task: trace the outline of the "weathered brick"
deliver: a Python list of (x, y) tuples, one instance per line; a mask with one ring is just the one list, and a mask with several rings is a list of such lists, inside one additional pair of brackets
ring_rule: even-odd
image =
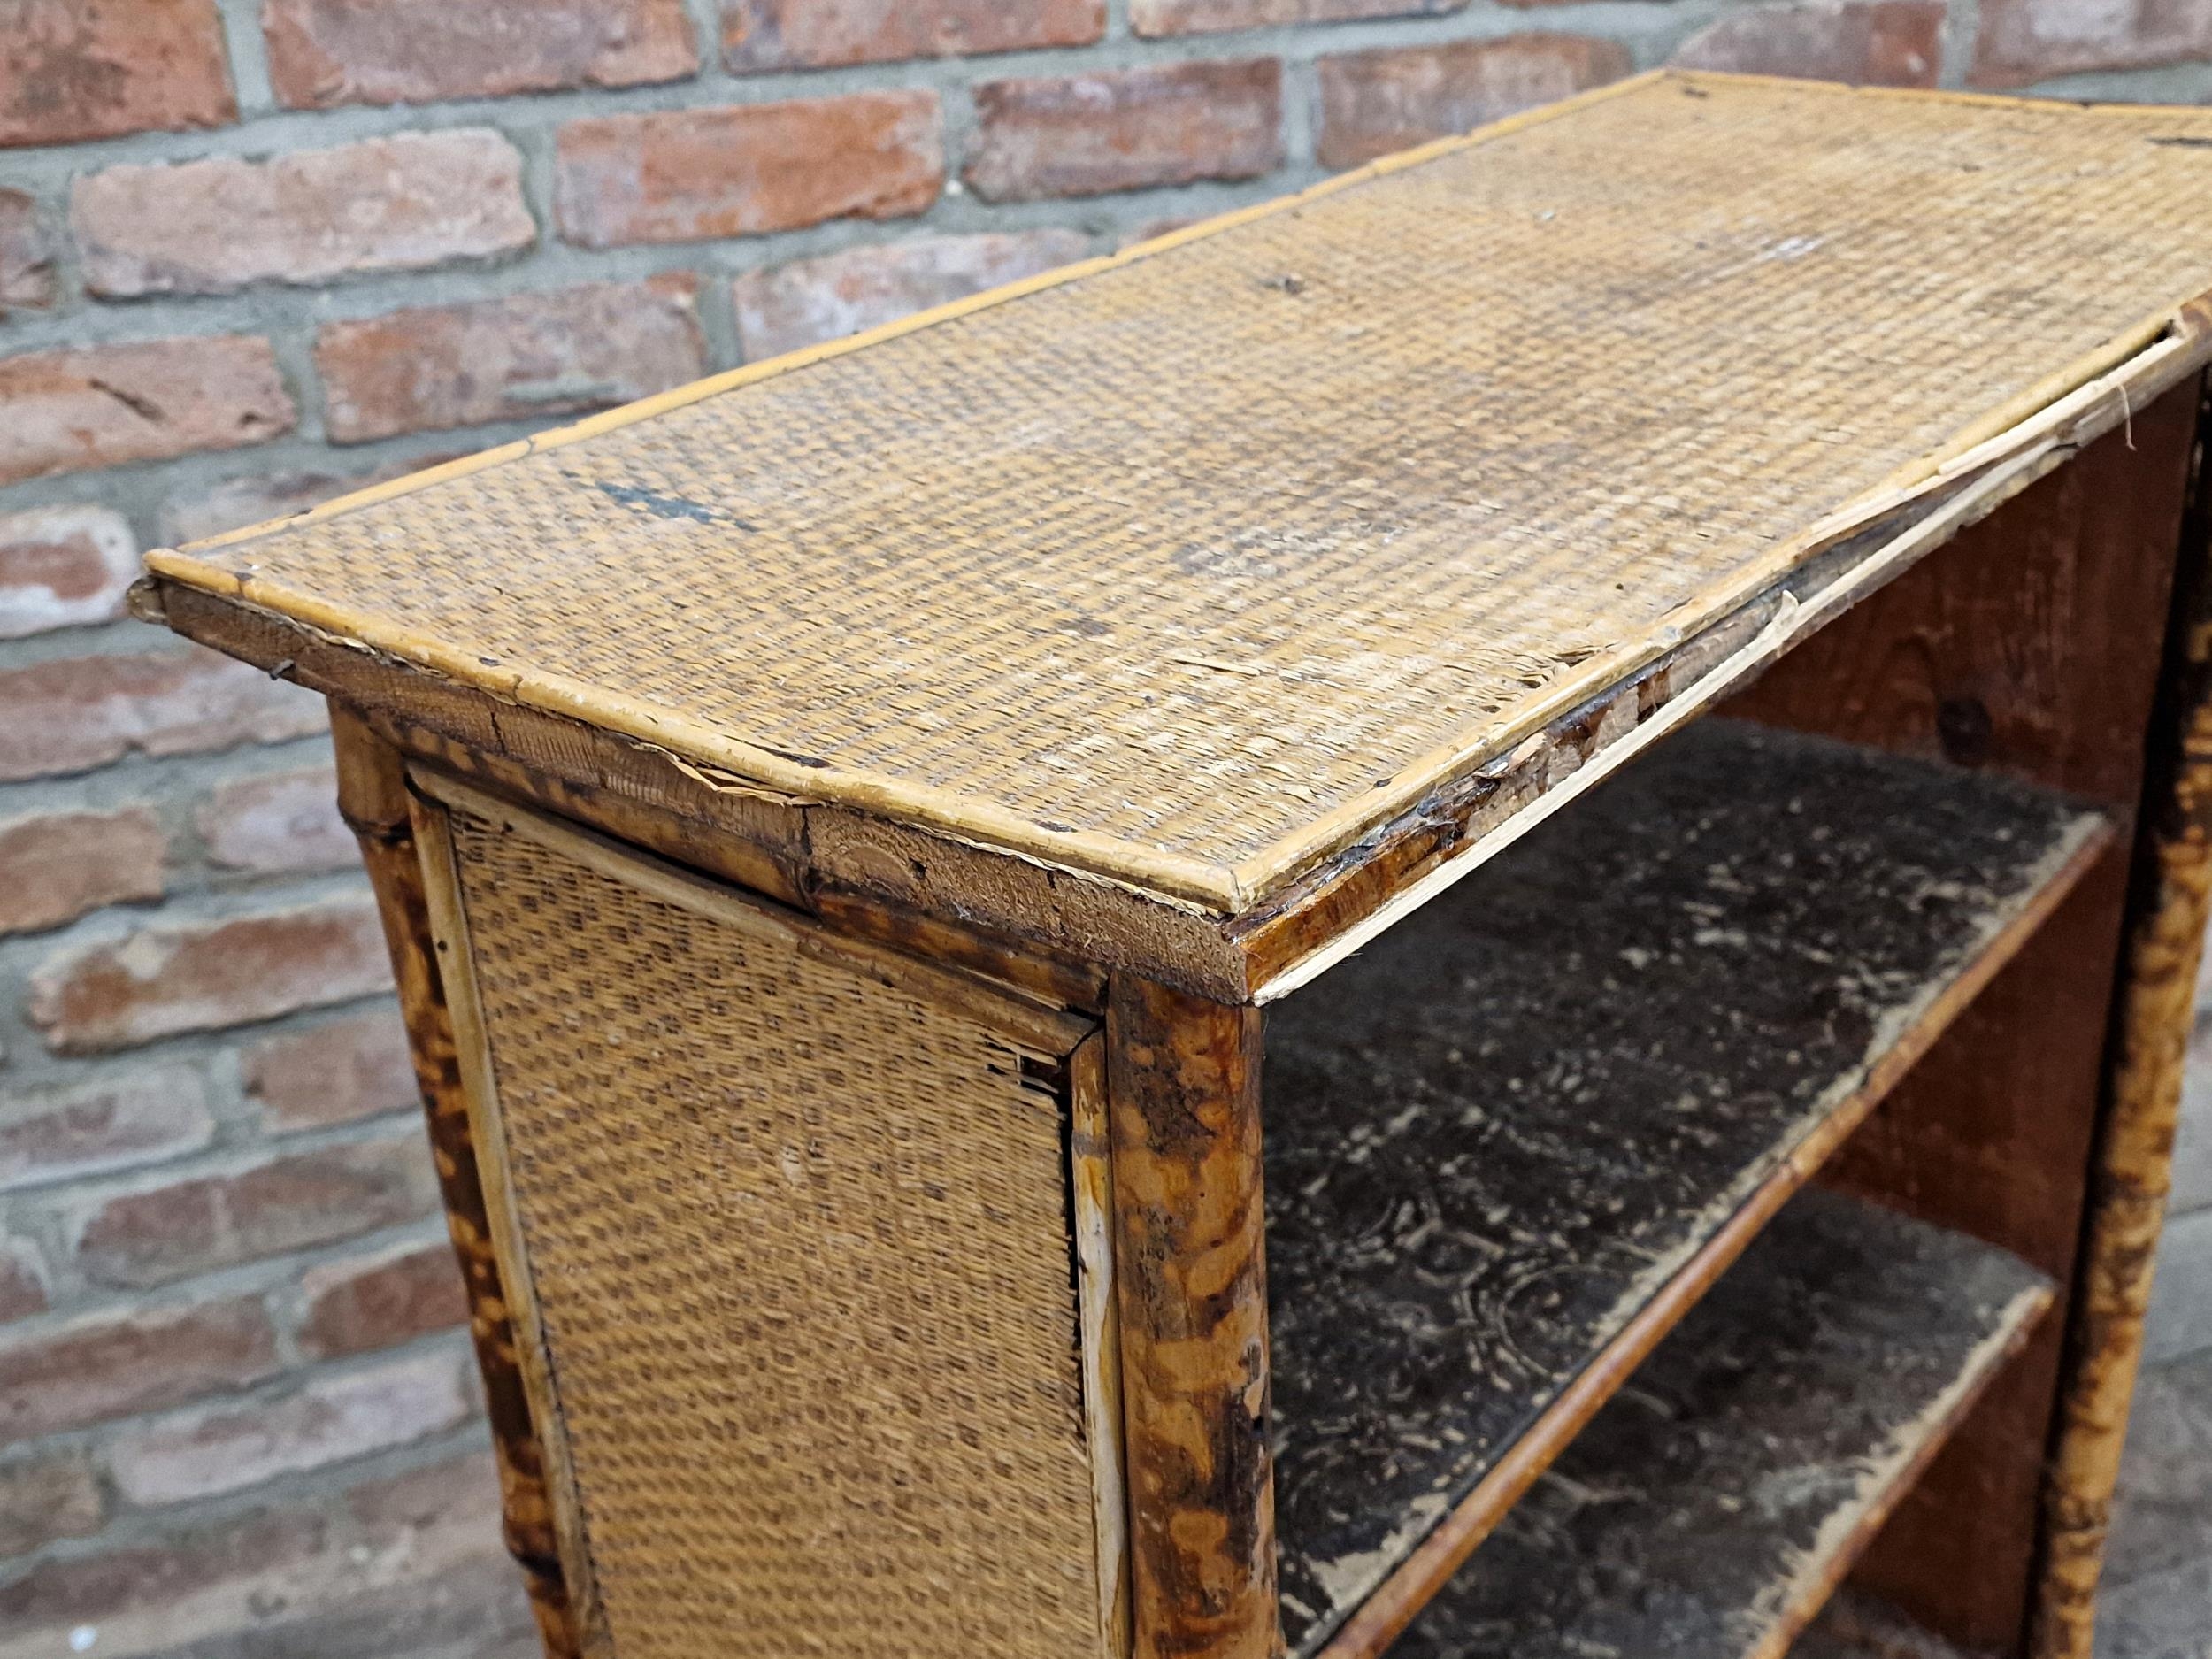
[(0, 1192), (98, 1174), (195, 1151), (211, 1141), (215, 1127), (202, 1077), (190, 1067), (171, 1064), (0, 1101)]
[(1982, 0), (1970, 82), (1985, 88), (2010, 88), (2064, 73), (2150, 66), (2212, 57), (2212, 8), (2196, 0)]
[(53, 928), (108, 904), (159, 898), (164, 891), (165, 839), (157, 819), (149, 807), (130, 807), (111, 811), (67, 810), (27, 815), (0, 821), (0, 935)]
[(176, 130), (223, 125), (237, 117), (215, 0), (15, 0), (0, 9), (0, 145), (65, 143), (148, 129)]
[(287, 1609), (255, 1646), (241, 1647), (226, 1641), (210, 1642), (173, 1655), (173, 1659), (541, 1659), (546, 1649), (536, 1632), (520, 1576), (510, 1560), (480, 1553), (450, 1567), (434, 1568), (411, 1561), (401, 1582), (355, 1574), (357, 1594), (342, 1599), (329, 1594)]
[(318, 333), (314, 357), (326, 388), (326, 422), (334, 439), (348, 442), (503, 419), (534, 419), (623, 403), (697, 378), (705, 367), (704, 345), (696, 316), (696, 280), (688, 275), (663, 275), (638, 284), (600, 284), (450, 306), (409, 309), (371, 319), (327, 325)]
[(457, 1425), (470, 1416), (471, 1405), (456, 1354), (444, 1348), (336, 1375), (317, 1375), (288, 1398), (247, 1406), (209, 1406), (117, 1433), (109, 1443), (108, 1462), (119, 1494), (134, 1505), (153, 1506), (239, 1490), (280, 1475), (327, 1466), (404, 1444)]
[(424, 269), (464, 259), (488, 257), (530, 246), (537, 230), (521, 194), (521, 155), (503, 135), (485, 128), (464, 128), (435, 133), (407, 133), (259, 161), (222, 157), (169, 165), (115, 166), (79, 177), (71, 191), (70, 220), (90, 292), (110, 297), (229, 292), (258, 281), (314, 284), (350, 273)]
[(419, 1101), (404, 1028), (396, 1010), (386, 1009), (267, 1038), (245, 1048), (242, 1063), (246, 1092), (261, 1105), (264, 1125), (274, 1133), (324, 1126), (419, 1107)]
[(278, 1368), (273, 1329), (258, 1298), (242, 1297), (181, 1309), (144, 1310), (80, 1320), (58, 1330), (0, 1341), (0, 1444), (8, 1444), (148, 1410), (176, 1406), (217, 1390), (243, 1386), (273, 1374)]
[(98, 1532), (105, 1518), (105, 1500), (88, 1455), (80, 1448), (28, 1454), (0, 1462), (0, 1559), (21, 1555), (61, 1539), (86, 1537)]
[(0, 1236), (0, 1324), (46, 1310), (50, 1304), (44, 1279), (43, 1263), (36, 1246), (30, 1240)]
[(427, 305), (353, 323), (330, 323), (314, 337), (314, 362), (324, 380), (325, 421), (338, 443), (494, 420), (525, 420), (620, 403), (696, 379), (706, 371), (706, 340), (699, 330), (699, 282), (691, 276), (653, 276), (641, 283), (601, 283), (457, 305)]
[(121, 938), (65, 949), (41, 964), (31, 978), (30, 1018), (57, 1053), (81, 1054), (131, 1047), (181, 1032), (225, 1028), (361, 996), (388, 987), (390, 972), (375, 906), (363, 897), (211, 919), (152, 922)]
[(1855, 83), (1924, 88), (1935, 85), (1941, 64), (1941, 35), (1947, 12), (1941, 0), (1811, 0), (1807, 4), (1763, 7), (1732, 12), (1689, 38), (1672, 60), (1681, 66), (1742, 73), (1800, 76)]
[(119, 513), (97, 506), (56, 506), (0, 515), (0, 638), (18, 638), (58, 628), (109, 620), (122, 613), (124, 594), (137, 570), (137, 549), (127, 523)]
[(557, 136), (557, 215), (564, 236), (590, 247), (717, 238), (793, 229), (841, 218), (892, 219), (920, 213), (936, 200), (943, 181), (944, 156), (940, 105), (934, 93), (910, 90), (865, 92), (821, 99), (583, 119), (564, 124)]
[(211, 861), (221, 867), (269, 873), (352, 867), (357, 856), (354, 839), (338, 813), (334, 769), (324, 766), (278, 773), (230, 779), (218, 785), (198, 810), (197, 825)]
[(1277, 26), (1335, 22), (1394, 17), (1444, 15), (1463, 10), (1469, 0), (1131, 0), (1131, 28), (1141, 36), (1171, 36)]
[[(469, 1655), (475, 1659), (535, 1659), (541, 1650), (511, 1643), (529, 1624), (520, 1579), (500, 1541), (497, 1477), (488, 1453), (474, 1451), (338, 1492), (200, 1522), (164, 1516), (158, 1531), (132, 1546), (43, 1561), (0, 1586), (0, 1655), (32, 1659), (68, 1653), (71, 1630), (89, 1624), (98, 1631), (92, 1654), (182, 1659), (394, 1659), (394, 1655)], [(466, 1611), (448, 1607), (462, 1584), (480, 1608), (472, 1629)], [(416, 1615), (428, 1602), (439, 1606), (427, 1626)]]
[(52, 304), (57, 294), (54, 242), (41, 221), (35, 199), (22, 191), (0, 188), (0, 318), (12, 308), (42, 308)]
[(291, 430), (297, 413), (266, 339), (235, 335), (185, 338), (28, 353), (0, 358), (0, 485), (54, 474), (261, 443)]
[(741, 339), (747, 360), (758, 360), (852, 334), (1081, 258), (1087, 251), (1087, 238), (1073, 230), (1043, 229), (1023, 232), (918, 237), (894, 243), (862, 247), (742, 274), (732, 285)]
[[(0, 1652), (66, 1654), (71, 1629), (89, 1624), (98, 1632), (92, 1654), (150, 1655), (196, 1636), (249, 1632), (256, 1624), (255, 1591), (272, 1612), (282, 1608), (307, 1576), (299, 1570), (327, 1551), (331, 1522), (316, 1509), (304, 1505), (252, 1511), (242, 1517), (178, 1530), (149, 1541), (101, 1553), (47, 1560), (0, 1588)], [(241, 1645), (228, 1650), (237, 1659), (257, 1651)], [(238, 1594), (222, 1595), (219, 1589), (236, 1585)], [(256, 1659), (275, 1659), (264, 1647)]]
[(440, 451), (352, 473), (317, 471), (241, 474), (206, 488), (173, 496), (162, 503), (158, 530), (165, 545), (176, 546), (301, 512), (338, 496), (454, 459), (453, 453)]
[(978, 124), (974, 152), (964, 176), (978, 195), (991, 202), (1089, 195), (1210, 180), (1244, 179), (1269, 173), (1283, 160), (1281, 65), (1273, 58), (1185, 63), (1058, 77), (1006, 80), (981, 83), (973, 89)]
[(173, 1181), (167, 1185), (117, 1194), (90, 1203), (78, 1232), (75, 1261), (87, 1278), (102, 1284), (134, 1289), (159, 1285), (215, 1269), (333, 1241), (426, 1216), (436, 1206), (434, 1177), (426, 1144), (412, 1125), (402, 1135), (271, 1157), (240, 1171)]
[(327, 726), (322, 699), (210, 650), (66, 657), (0, 672), (0, 707), (11, 710), (12, 718), (0, 724), (0, 780), (13, 780), (81, 771), (105, 764), (133, 752), (157, 756), (212, 750), (246, 742), (270, 742), (311, 734)]
[(1569, 35), (1537, 32), (1490, 40), (1368, 51), (1325, 58), (1319, 62), (1322, 113), (1319, 159), (1329, 168), (1347, 168), (1435, 138), (1464, 132), (1509, 115), (1624, 76), (1633, 67), (1626, 48), (1615, 42)]
[(262, 20), (273, 88), (280, 102), (293, 108), (326, 108), (346, 104), (424, 103), (465, 97), (494, 97), (587, 86), (619, 87), (684, 79), (698, 69), (695, 39), (680, 0), (490, 0), (459, 6), (448, 0), (264, 0)]
[(728, 69), (738, 73), (1089, 44), (1102, 38), (1105, 24), (1104, 0), (1035, 0), (1010, 6), (1002, 0), (723, 0), (723, 51)]
[(314, 1358), (334, 1358), (399, 1345), (434, 1332), (467, 1324), (470, 1312), (462, 1279), (450, 1243), (442, 1235), (427, 1243), (402, 1246), (375, 1255), (326, 1264), (310, 1271), (302, 1280), (307, 1302), (298, 1334), (301, 1350)]

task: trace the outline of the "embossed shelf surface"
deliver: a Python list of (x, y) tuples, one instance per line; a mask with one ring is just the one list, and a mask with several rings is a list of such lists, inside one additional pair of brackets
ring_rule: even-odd
[(1267, 1037), (1266, 1166), (1277, 1513), (1284, 1627), (1294, 1653), (1311, 1654), (1532, 1432), (1563, 1434), (1578, 1377), (1609, 1351), (1632, 1357), (1671, 1305), (1667, 1287), (1706, 1276), (1987, 977), (2106, 842), (2102, 820), (2051, 795), (1997, 780), (1727, 721), (1693, 726), (1327, 977), (1271, 1010)]
[(1958, 1234), (1816, 1189), (1800, 1194), (1589, 1425), (1391, 1649), (1392, 1659), (1581, 1659), (1609, 1653), (1649, 1659), (1776, 1659), (1819, 1606), (1873, 1528), (2051, 1300), (2047, 1281), (2014, 1256)]
[(1848, 1589), (1839, 1592), (1788, 1651), (1792, 1659), (1991, 1659), (1991, 1655), (1969, 1653), (1936, 1637), (1883, 1602)]

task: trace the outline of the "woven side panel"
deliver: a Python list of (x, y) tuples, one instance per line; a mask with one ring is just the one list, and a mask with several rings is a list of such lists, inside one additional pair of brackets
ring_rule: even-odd
[(532, 1267), (558, 1409), (567, 1431), (586, 1550), (618, 1659), (929, 1655), (1056, 1659), (1101, 1654), (1089, 1466), (1083, 1435), (1060, 1108), (1052, 1093), (1024, 1081), (1019, 1055), (982, 1026), (827, 963), (670, 905), (457, 810), (453, 838), (508, 1149), (510, 1187)]

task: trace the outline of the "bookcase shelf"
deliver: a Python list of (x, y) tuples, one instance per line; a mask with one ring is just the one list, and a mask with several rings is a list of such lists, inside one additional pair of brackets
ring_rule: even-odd
[(1798, 1195), (1542, 1478), (1391, 1649), (1395, 1659), (1580, 1659), (1606, 1651), (1643, 1659), (1778, 1659), (1827, 1596), (1875, 1527), (2051, 1302), (2048, 1282), (2008, 1253), (1863, 1202), (1813, 1189)]
[(2101, 818), (2047, 792), (1821, 740), (1716, 718), (1688, 730), (1269, 1018), (1266, 1169), (1279, 1578), (1284, 1629), (1294, 1654), (1315, 1654), (1369, 1597), (1383, 1599), (1351, 1651), (1410, 1614), (1727, 1263), (2063, 895), (2110, 833)]

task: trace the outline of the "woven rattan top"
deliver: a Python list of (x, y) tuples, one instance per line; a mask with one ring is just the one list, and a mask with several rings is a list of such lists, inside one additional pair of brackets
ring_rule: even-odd
[(804, 798), (836, 802), (1233, 914), (1763, 590), (1854, 518), (2139, 351), (2212, 281), (2212, 111), (2101, 109), (1670, 73), (1641, 80), (1396, 159), (1294, 197), (864, 337), (739, 373), (150, 564), (172, 580), (243, 599), (462, 680), (659, 744), (694, 765)]

